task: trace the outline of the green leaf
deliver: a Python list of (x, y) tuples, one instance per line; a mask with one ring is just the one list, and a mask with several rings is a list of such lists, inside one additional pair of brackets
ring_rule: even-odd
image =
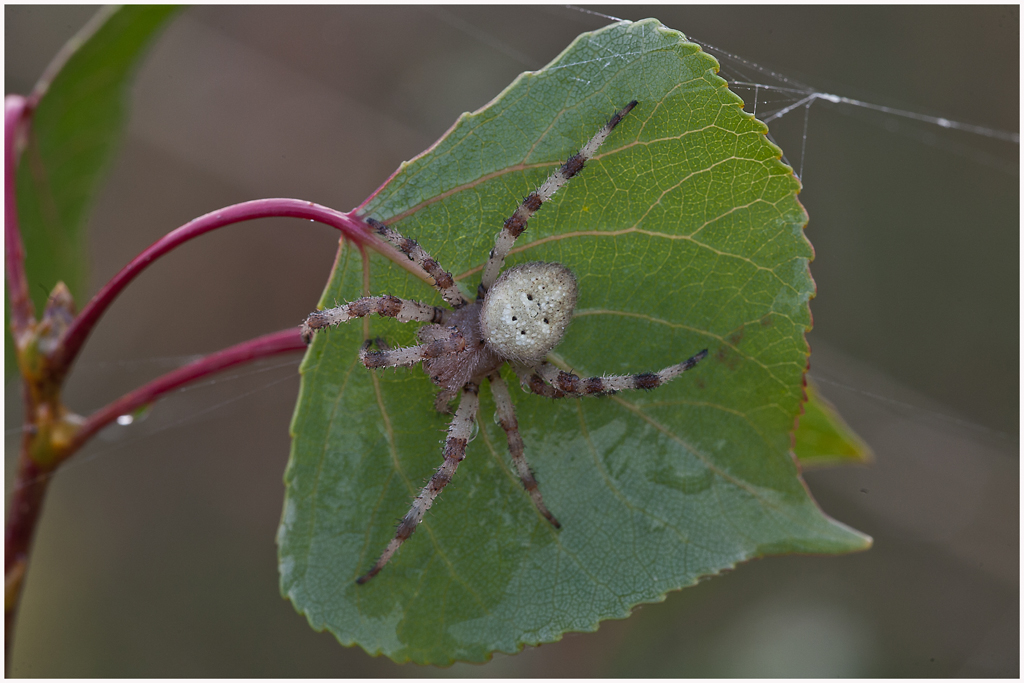
[(804, 469), (850, 463), (866, 463), (871, 461), (873, 456), (870, 449), (849, 427), (838, 413), (833, 405), (821, 396), (816, 386), (808, 380), (806, 391), (808, 399), (795, 432), (794, 443), (794, 451)]
[[(481, 389), (480, 429), (456, 475), (415, 533), (377, 577), (361, 587), (353, 581), (371, 567), (422, 485), (442, 461), (441, 444), (450, 417), (433, 412), (434, 387), (421, 369), (367, 371), (356, 355), (366, 334), (413, 345), (415, 326), (375, 317), (320, 333), (305, 360), (279, 540), (282, 590), (314, 628), (398, 661), (444, 664), (557, 640), (567, 631), (592, 631), (603, 619), (627, 617), (632, 608), (752, 558), (779, 553), (840, 553), (867, 548), (871, 539), (825, 516), (806, 491), (791, 453), (791, 433), (801, 403), (808, 348), (811, 249), (802, 232), (807, 216), (795, 197), (799, 185), (758, 122), (717, 75), (717, 63), (679, 33), (647, 19), (583, 34), (544, 70), (523, 74), (486, 108), (460, 119), (440, 142), (400, 169), (362, 208), (419, 242), (472, 293), (499, 226), (522, 199), (632, 98), (640, 101), (584, 170), (533, 217), (508, 263), (559, 261), (574, 270), (580, 283), (579, 309), (557, 356), (582, 375), (660, 370), (708, 347), (711, 355), (693, 370), (654, 392), (554, 401), (512, 389), (528, 459), (537, 473), (544, 499), (564, 527), (557, 532), (538, 514), (511, 467), (488, 387)], [(371, 258), (369, 290), (441, 304), (438, 294), (386, 260)], [(330, 306), (363, 295), (360, 252), (343, 248), (321, 304)]]
[[(153, 36), (175, 10), (171, 7), (151, 6), (132, 6), (103, 9), (64, 49), (34, 89), (34, 95), (42, 94), (32, 118), (31, 131), (16, 174), (19, 222), (26, 253), (26, 269), (30, 295), (39, 312), (57, 281), (67, 284), (80, 307), (87, 292), (88, 251), (84, 228), (88, 213), (100, 187), (103, 174), (115, 151), (126, 116), (128, 87), (136, 65)], [(7, 349), (14, 349), (8, 332)], [(12, 367), (9, 351), (7, 369)]]

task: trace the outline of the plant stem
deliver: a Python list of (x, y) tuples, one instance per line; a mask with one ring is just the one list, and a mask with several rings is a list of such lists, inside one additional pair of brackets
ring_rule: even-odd
[(129, 414), (151, 403), (164, 394), (203, 377), (219, 372), (232, 366), (283, 353), (303, 351), (307, 348), (301, 337), (299, 328), (295, 327), (249, 340), (207, 356), (158, 378), (110, 403), (89, 416), (70, 442), (67, 453), (60, 460), (66, 459), (98, 431), (122, 415)]
[(18, 95), (8, 95), (5, 99), (5, 139), (4, 162), (5, 179), (4, 183), (5, 205), (5, 246), (6, 258), (5, 267), (8, 285), (8, 294), (11, 305), (11, 322), (12, 332), (16, 341), (20, 335), (31, 323), (34, 317), (28, 293), (27, 279), (24, 267), (24, 251), (20, 233), (16, 202), (17, 138), (22, 121), (30, 110), (26, 99)]
[[(156, 259), (189, 240), (226, 225), (265, 217), (292, 217), (319, 222), (337, 228), (365, 254), (368, 246), (430, 284), (434, 280), (397, 248), (376, 237), (370, 227), (353, 212), (343, 213), (306, 201), (291, 199), (264, 199), (237, 204), (206, 214), (172, 231), (142, 252), (109, 281), (59, 335), (60, 314), (72, 312), (71, 298), (52, 300), (41, 322), (37, 323), (30, 300), (16, 205), (16, 175), (19, 138), (24, 120), (31, 114), (33, 101), (13, 94), (5, 99), (5, 221), (6, 269), (11, 307), (11, 329), (17, 349), (22, 372), (25, 418), (17, 475), (5, 527), (5, 649), (9, 668), (15, 620), (27, 570), (32, 542), (48, 486), (56, 467), (83, 446), (98, 431), (111, 422), (146, 405), (178, 387), (224, 369), (259, 358), (305, 349), (298, 327), (250, 340), (206, 357), (155, 380), (105, 406), (83, 422), (64, 407), (59, 395), (64, 379), (96, 323), (121, 291)], [(40, 340), (47, 334), (54, 334), (56, 349), (41, 352)]]
[[(11, 637), (18, 606), (27, 566), (28, 554), (35, 526), (49, 480), (49, 476), (30, 456), (32, 441), (35, 434), (33, 400), (27, 384), (23, 384), (22, 389), (26, 409), (21, 449), (19, 453), (17, 481), (25, 481), (26, 485), (15, 489), (13, 494), (5, 528), (5, 660), (9, 669)], [(19, 228), (16, 201), (17, 142), (22, 122), (30, 111), (27, 100), (20, 95), (8, 95), (5, 99), (4, 193), (5, 197), (5, 269), (8, 286), (11, 332), (16, 345), (34, 325), (34, 315), (28, 293), (27, 279), (24, 267), (24, 251)]]
[(46, 491), (51, 480), (52, 471), (39, 466), (30, 456), (31, 441), (34, 435), (26, 426), (18, 461), (18, 469), (5, 528), (5, 662), (9, 673), (15, 620), (25, 578), (32, 541)]
[[(181, 386), (236, 365), (279, 354), (306, 350), (298, 327), (249, 340), (205, 357), (154, 380), (107, 405), (90, 416), (75, 433), (56, 461), (48, 467), (41, 466), (31, 458), (32, 440), (37, 437), (35, 424), (25, 424), (17, 473), (5, 530), (5, 649), (8, 672), (10, 667), (15, 619), (27, 569), (32, 540), (41, 514), (44, 497), (56, 467), (82, 447), (91, 436), (121, 415), (130, 413), (153, 402), (161, 396)], [(26, 407), (33, 402), (26, 388)]]
[(293, 217), (319, 222), (336, 228), (361, 248), (368, 247), (380, 253), (427, 282), (432, 282), (429, 276), (412, 261), (389, 244), (376, 238), (368, 226), (353, 214), (340, 212), (308, 201), (293, 199), (274, 198), (250, 201), (223, 208), (195, 219), (167, 234), (136, 257), (106, 284), (89, 302), (71, 324), (53, 360), (53, 364), (57, 371), (66, 373), (97, 321), (121, 291), (153, 261), (183, 243), (208, 232), (234, 223), (269, 217)]

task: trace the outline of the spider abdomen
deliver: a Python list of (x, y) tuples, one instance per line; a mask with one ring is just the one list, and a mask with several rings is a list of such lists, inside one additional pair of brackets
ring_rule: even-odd
[(534, 362), (543, 360), (547, 353), (560, 343), (571, 320), (577, 298), (577, 284), (574, 274), (561, 263), (531, 262), (507, 269), (495, 282), (486, 294), (480, 314), (480, 328), (488, 346), (503, 358), (520, 362)]

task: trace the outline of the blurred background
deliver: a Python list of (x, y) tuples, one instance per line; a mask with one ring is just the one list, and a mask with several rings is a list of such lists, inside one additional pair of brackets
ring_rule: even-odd
[[(56, 476), (39, 530), (13, 649), (12, 675), (57, 677), (306, 676), (1019, 676), (1019, 144), (915, 122), (906, 117), (820, 101), (769, 122), (774, 136), (801, 175), (815, 251), (811, 377), (876, 454), (873, 465), (806, 472), (808, 485), (825, 512), (875, 537), (872, 551), (844, 557), (765, 558), (636, 610), (632, 617), (482, 665), (400, 666), (314, 632), (279, 594), (275, 545), (299, 358), (283, 357), (225, 374), (170, 396), (135, 424), (109, 427)], [(363, 200), (399, 165), (438, 139), (461, 112), (481, 108), (523, 70), (541, 68), (580, 33), (608, 23), (603, 17), (573, 8), (536, 7), (196, 7), (181, 12), (154, 44), (138, 75), (125, 139), (89, 222), (92, 292), (163, 233), (218, 207), (260, 197), (299, 197), (346, 211)], [(651, 16), (701, 41), (820, 91), (1005, 131), (1019, 130), (1019, 7), (613, 7), (599, 11), (631, 20)], [(299, 323), (319, 298), (338, 244), (334, 230), (297, 221), (268, 220), (226, 228), (187, 244), (148, 269), (113, 306), (85, 349), (65, 392), (68, 404), (83, 415), (198, 355)], [(84, 7), (6, 6), (5, 13), (5, 93), (27, 93), (55, 52), (95, 11)], [(736, 90), (764, 117), (783, 108), (777, 77), (719, 53), (725, 77), (760, 84)], [(5, 387), (7, 491), (20, 437), (17, 382)]]

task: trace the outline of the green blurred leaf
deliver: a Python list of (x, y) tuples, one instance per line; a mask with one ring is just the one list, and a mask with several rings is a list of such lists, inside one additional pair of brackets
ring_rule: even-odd
[[(580, 308), (557, 355), (580, 374), (626, 373), (663, 368), (708, 347), (711, 355), (694, 370), (655, 392), (553, 401), (513, 389), (527, 456), (537, 473), (546, 503), (564, 526), (557, 532), (537, 513), (512, 469), (487, 387), (481, 391), (480, 431), (454, 478), (419, 528), (380, 575), (362, 587), (353, 582), (375, 562), (415, 494), (442, 460), (441, 443), (449, 418), (432, 410), (434, 387), (420, 369), (370, 373), (357, 362), (364, 326), (356, 322), (319, 335), (305, 360), (279, 541), (282, 590), (316, 630), (329, 629), (340, 641), (405, 662), (485, 661), (493, 651), (513, 652), (528, 644), (556, 641), (567, 631), (592, 631), (602, 619), (627, 617), (632, 608), (752, 558), (781, 552), (836, 553), (867, 548), (871, 539), (825, 516), (808, 495), (791, 454), (791, 432), (800, 407), (808, 350), (811, 247), (802, 233), (807, 216), (795, 197), (799, 185), (758, 122), (718, 77), (715, 59), (652, 19), (583, 34), (544, 70), (522, 75), (485, 109), (463, 116), (443, 140), (406, 165), (366, 204), (365, 211), (418, 240), (472, 292), (501, 223), (525, 196), (632, 98), (641, 103), (612, 134), (595, 160), (532, 219), (509, 263), (558, 260), (574, 270), (580, 282)], [(370, 291), (442, 303), (436, 293), (388, 261), (372, 258)], [(344, 248), (322, 302), (326, 306), (362, 295), (361, 254)], [(394, 344), (413, 344), (415, 326), (374, 318), (365, 324)]]
[[(26, 253), (26, 270), (31, 298), (39, 312), (57, 281), (66, 282), (80, 307), (87, 292), (88, 254), (84, 226), (107, 166), (114, 153), (126, 117), (128, 84), (147, 45), (175, 8), (148, 5), (104, 9), (64, 47), (61, 55), (33, 91), (42, 95), (32, 118), (31, 131), (16, 174), (19, 222)], [(6, 366), (9, 371), (13, 367), (9, 350)], [(14, 349), (7, 331), (7, 349)]]
[(870, 462), (872, 455), (870, 448), (852, 431), (838, 413), (833, 405), (821, 396), (816, 386), (808, 379), (806, 390), (808, 401), (804, 405), (804, 411), (799, 420), (794, 439), (794, 451), (804, 469), (848, 463), (863, 463)]

